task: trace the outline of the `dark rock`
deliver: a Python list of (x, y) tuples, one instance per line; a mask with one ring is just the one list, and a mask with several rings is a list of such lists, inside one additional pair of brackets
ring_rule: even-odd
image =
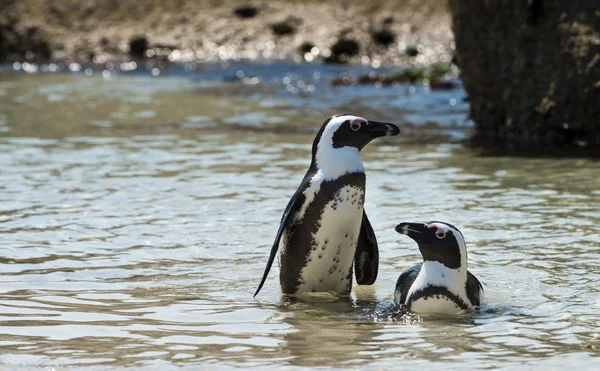
[(282, 21), (284, 22), (280, 22), (270, 25), (272, 32), (276, 35), (281, 36), (294, 34), (296, 31), (296, 29), (294, 25), (287, 21)]
[(431, 80), (429, 86), (430, 90), (453, 90), (459, 88), (460, 84), (456, 81), (452, 80)]
[(350, 56), (354, 56), (358, 54), (360, 50), (360, 46), (355, 40), (349, 39), (340, 39), (332, 46), (331, 50), (332, 54), (336, 54), (340, 55), (342, 54)]
[(299, 47), (299, 51), (303, 54), (311, 52), (312, 49), (315, 45), (313, 43), (309, 42), (303, 42)]
[[(570, 148), (559, 152), (565, 155), (574, 148), (600, 149), (600, 95), (595, 88), (596, 81), (600, 81), (600, 43), (596, 42), (600, 30), (600, 20), (597, 0), (532, 0), (525, 2), (518, 0), (505, 0), (500, 7), (497, 3), (474, 0), (449, 0), (449, 6), (452, 13), (456, 47), (456, 56), (460, 65), (464, 88), (470, 98), (470, 115), (475, 123), (475, 142), (483, 145), (498, 144), (504, 148), (515, 147), (547, 148), (558, 145)], [(480, 38), (485, 29), (485, 42)]]
[(145, 53), (149, 46), (147, 38), (144, 36), (135, 36), (130, 39), (129, 44), (129, 54), (133, 57), (137, 58), (142, 59), (146, 57)]
[(5, 19), (0, 22), (0, 60), (16, 59), (20, 59), (24, 58), (36, 60), (49, 60), (53, 54), (49, 43), (47, 34), (39, 28), (35, 27), (30, 27), (23, 30), (19, 30), (14, 21)]
[(395, 39), (395, 34), (391, 31), (388, 29), (384, 28), (373, 32), (371, 35), (372, 39), (379, 45), (388, 46), (394, 43)]
[(448, 64), (439, 63), (427, 68), (406, 68), (390, 75), (378, 74), (372, 72), (368, 74), (361, 74), (356, 81), (353, 76), (346, 76), (332, 80), (332, 85), (355, 85), (380, 84), (380, 86), (390, 86), (399, 83), (407, 83), (412, 84), (429, 82), (430, 89), (435, 90), (450, 90), (458, 88), (460, 85), (457, 81), (444, 78), (449, 72)]
[(387, 16), (389, 17), (384, 18), (382, 23), (385, 25), (390, 25), (394, 22), (394, 18), (391, 16)]
[(414, 57), (418, 55), (419, 53), (418, 49), (414, 46), (410, 46), (406, 48), (406, 55), (411, 56), (409, 57)]
[(455, 55), (452, 58), (450, 63), (456, 66), (456, 67), (460, 67), (458, 61), (458, 60)]
[(357, 84), (353, 76), (344, 76), (342, 77), (334, 78), (331, 83), (332, 83), (333, 86), (344, 86)]
[(37, 27), (32, 27), (27, 29), (24, 39), (22, 41), (27, 49), (26, 51), (30, 51), (35, 59), (49, 60), (52, 54), (50, 46), (47, 40), (47, 35)]
[(253, 6), (244, 6), (234, 9), (235, 16), (236, 15), (241, 18), (250, 18), (255, 17), (258, 13), (258, 8)]
[(349, 57), (354, 56), (359, 54), (360, 48), (359, 44), (355, 40), (342, 38), (337, 41), (331, 48), (331, 55), (325, 59), (326, 62), (331, 63), (345, 63)]

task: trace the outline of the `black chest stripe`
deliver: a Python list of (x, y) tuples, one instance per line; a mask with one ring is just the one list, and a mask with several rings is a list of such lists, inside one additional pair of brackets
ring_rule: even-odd
[[(319, 248), (315, 243), (313, 237), (318, 231), (322, 224), (328, 221), (320, 219), (326, 206), (330, 201), (339, 201), (335, 197), (340, 189), (347, 186), (358, 188), (362, 191), (363, 197), (358, 196), (359, 191), (355, 191), (355, 200), (344, 200), (350, 202), (364, 203), (365, 173), (359, 172), (344, 175), (331, 181), (325, 181), (321, 184), (312, 201), (306, 208), (304, 215), (297, 219), (297, 213), (291, 216), (290, 220), (295, 220), (294, 224), (289, 222), (285, 229), (286, 236), (284, 253), (280, 257), (280, 281), (283, 293), (295, 293), (301, 284), (301, 271), (305, 267), (311, 251)], [(329, 262), (322, 261), (321, 264), (328, 264)], [(334, 202), (333, 207), (337, 207)], [(357, 229), (356, 237), (359, 231)], [(352, 273), (351, 267), (350, 278)]]
[(432, 297), (439, 296), (443, 296), (448, 298), (457, 305), (460, 309), (464, 310), (468, 310), (470, 306), (459, 297), (453, 293), (449, 291), (446, 287), (438, 286), (433, 286), (429, 285), (424, 289), (416, 291), (408, 300), (407, 305), (410, 308), (413, 302), (419, 299), (426, 299)]

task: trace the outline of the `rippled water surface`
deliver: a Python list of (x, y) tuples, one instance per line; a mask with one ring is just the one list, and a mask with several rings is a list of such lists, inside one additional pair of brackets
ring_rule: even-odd
[[(539, 368), (600, 368), (600, 211), (600, 164), (594, 160), (487, 157), (452, 141), (469, 132), (463, 91), (433, 93), (403, 86), (388, 89), (333, 87), (321, 80), (331, 72), (298, 67), (298, 71), (268, 73), (257, 67), (261, 83), (209, 79), (210, 71), (192, 78), (131, 76), (105, 78), (63, 74), (35, 75), (3, 74), (0, 83), (0, 368), (110, 369), (124, 367), (155, 369), (236, 367), (259, 368), (328, 366), (367, 369), (418, 368), (479, 368), (527, 366)], [(343, 110), (398, 123), (407, 135), (372, 142), (363, 152), (367, 176), (366, 208), (380, 243), (380, 275), (374, 287), (356, 287), (350, 300), (319, 296), (294, 301), (280, 297), (276, 266), (257, 300), (251, 297), (260, 279), (282, 211), (308, 166), (314, 130), (329, 115)], [(458, 225), (467, 239), (470, 269), (483, 282), (489, 304), (480, 312), (447, 317), (423, 317), (418, 321), (406, 321), (375, 315), (390, 304), (397, 275), (421, 259), (415, 243), (392, 229), (399, 221), (440, 219)], [(416, 138), (432, 129), (446, 139), (430, 145)]]

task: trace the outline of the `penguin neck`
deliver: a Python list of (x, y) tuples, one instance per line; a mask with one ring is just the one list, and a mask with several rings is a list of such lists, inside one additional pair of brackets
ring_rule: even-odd
[(450, 268), (437, 261), (425, 260), (422, 265), (417, 280), (422, 288), (429, 286), (447, 287), (450, 291), (460, 295), (464, 289), (467, 278), (467, 271), (466, 262), (457, 268)]
[(313, 158), (313, 165), (317, 170), (325, 181), (329, 181), (337, 178), (345, 174), (352, 173), (364, 172), (364, 166), (361, 160), (359, 150), (354, 147), (333, 148), (332, 143), (319, 143), (315, 154)]

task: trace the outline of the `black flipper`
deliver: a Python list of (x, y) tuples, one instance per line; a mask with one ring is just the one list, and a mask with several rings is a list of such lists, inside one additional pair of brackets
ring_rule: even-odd
[(420, 271), (422, 264), (417, 265), (404, 271), (399, 277), (396, 284), (395, 292), (400, 291), (400, 299), (398, 304), (406, 304), (408, 293), (411, 287), (418, 275)]
[(254, 297), (260, 292), (267, 277), (277, 253), (281, 237), (287, 225), (289, 217), (297, 211), (301, 206), (305, 199), (303, 192), (306, 189), (305, 184), (310, 181), (310, 175), (308, 172), (303, 181), (298, 189), (289, 201), (281, 220), (279, 228), (276, 235), (264, 273), (260, 283), (254, 295)]
[(481, 305), (481, 299), (480, 295), (483, 291), (482, 283), (477, 279), (474, 275), (467, 271), (466, 293), (468, 298), (475, 307)]
[(378, 272), (378, 264), (379, 260), (378, 247), (376, 237), (372, 227), (368, 219), (365, 211), (363, 211), (363, 216), (356, 250), (354, 260), (354, 264), (356, 280), (359, 285), (372, 285), (376, 280)]

